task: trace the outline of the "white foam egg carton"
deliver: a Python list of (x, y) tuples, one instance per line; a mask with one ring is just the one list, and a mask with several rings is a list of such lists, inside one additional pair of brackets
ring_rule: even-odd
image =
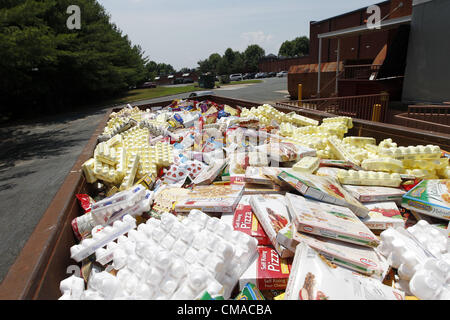
[(446, 234), (446, 230), (435, 227), (431, 225), (425, 220), (421, 220), (416, 224), (406, 230), (413, 235), (416, 240), (427, 250), (435, 257), (440, 259), (445, 254), (449, 252), (448, 250), (450, 243)]
[(379, 154), (385, 156), (393, 158), (398, 160), (431, 159), (437, 159), (441, 158), (442, 152), (439, 146), (430, 145), (426, 146), (419, 145), (419, 146), (400, 147), (382, 148), (379, 149)]
[(136, 121), (132, 119), (130, 119), (127, 121), (122, 123), (118, 123), (111, 128), (110, 129), (108, 133), (105, 133), (98, 137), (98, 141), (103, 142), (107, 141), (114, 137), (116, 135), (124, 132), (137, 125)]
[(253, 238), (244, 233), (233, 230), (231, 226), (216, 218), (211, 218), (199, 210), (192, 210), (188, 217), (181, 222), (172, 214), (166, 213), (161, 216), (161, 220), (151, 219), (134, 230), (129, 231), (127, 236), (119, 236), (116, 244), (112, 244), (102, 253), (107, 254), (108, 248), (112, 253), (113, 258), (112, 267), (119, 272), (116, 277), (102, 273), (97, 274), (89, 281), (87, 290), (83, 292), (80, 299), (147, 299), (156, 300), (160, 299), (187, 300), (195, 299), (206, 291), (213, 295), (223, 295), (227, 300), (240, 277), (257, 256), (257, 241)]
[(362, 168), (366, 171), (383, 171), (399, 173), (403, 173), (405, 170), (403, 166), (403, 162), (402, 161), (390, 158), (379, 158), (377, 159), (367, 159), (362, 162)]
[[(116, 214), (110, 217), (108, 224), (110, 225), (128, 215), (134, 218), (141, 215), (145, 212), (149, 211), (153, 202), (153, 192), (147, 191), (146, 197), (141, 201), (126, 210), (122, 210)], [(113, 257), (113, 253), (117, 246), (117, 242), (110, 242), (104, 247), (96, 249), (96, 261), (104, 266), (112, 261)]]
[(135, 178), (136, 178), (136, 174), (139, 164), (139, 162), (140, 158), (138, 154), (132, 154), (129, 160), (128, 160), (126, 173), (124, 178), (120, 186), (120, 190), (125, 190), (129, 189), (133, 186)]
[(335, 156), (338, 157), (338, 160), (343, 160), (348, 161), (357, 165), (359, 165), (361, 161), (359, 161), (352, 156), (344, 147), (342, 143), (338, 139), (334, 137), (330, 137), (329, 139), (328, 137), (328, 145), (332, 151)]
[(103, 181), (111, 183), (115, 183), (117, 179), (118, 174), (116, 170), (115, 166), (114, 166), (104, 163), (97, 159), (94, 159), (94, 166), (93, 171), (96, 178)]
[(353, 119), (350, 117), (334, 117), (330, 118), (324, 118), (322, 122), (325, 124), (337, 123), (341, 123), (348, 127), (350, 129), (354, 128), (353, 127)]
[(98, 224), (105, 224), (112, 215), (120, 211), (125, 210), (131, 207), (144, 199), (148, 196), (147, 189), (141, 185), (139, 185), (130, 190), (120, 192), (108, 198), (102, 200), (93, 204), (91, 209), (92, 215), (95, 220)]
[(98, 144), (94, 152), (94, 157), (100, 161), (115, 167), (119, 160), (119, 154), (115, 148), (114, 147), (110, 147), (105, 143), (107, 142), (103, 142), (99, 144)]
[(381, 243), (378, 248), (379, 252), (385, 256), (392, 267), (398, 270), (399, 284), (420, 299), (427, 300), (434, 300), (449, 299), (450, 295), (450, 255), (448, 251), (448, 240), (443, 233), (436, 228), (430, 225), (425, 221), (421, 220), (418, 224), (406, 230), (402, 228), (391, 228), (381, 233)]
[(139, 127), (142, 128), (147, 128), (151, 134), (158, 136), (162, 135), (164, 136), (171, 135), (171, 133), (167, 130), (168, 126), (168, 125), (165, 126), (153, 120), (145, 120), (140, 122)]
[(96, 252), (100, 248), (115, 240), (120, 236), (128, 232), (136, 227), (136, 220), (128, 215), (123, 217), (123, 220), (118, 220), (114, 222), (112, 226), (107, 226), (103, 228), (101, 226), (93, 228), (92, 234), (92, 238), (88, 238), (83, 240), (80, 244), (72, 246), (70, 249), (71, 254), (71, 258), (77, 262), (80, 262)]
[(57, 300), (80, 300), (85, 288), (85, 282), (83, 278), (78, 277), (74, 275), (72, 275), (72, 276), (60, 282), (60, 290), (62, 294), (62, 296)]
[(146, 189), (144, 198), (133, 205), (125, 209), (122, 209), (114, 213), (108, 217), (106, 224), (110, 225), (116, 221), (123, 219), (124, 216), (129, 215), (135, 217), (142, 215), (142, 213), (150, 211), (154, 198), (154, 192), (147, 190)]
[(384, 172), (365, 171), (345, 170), (340, 170), (337, 176), (340, 183), (346, 185), (372, 186), (397, 187), (401, 186), (402, 180), (400, 174), (396, 173), (391, 174)]

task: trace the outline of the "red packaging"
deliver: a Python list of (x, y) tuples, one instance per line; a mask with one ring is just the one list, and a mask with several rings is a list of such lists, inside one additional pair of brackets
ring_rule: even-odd
[(259, 290), (285, 290), (288, 282), (292, 264), (292, 259), (284, 259), (279, 256), (276, 250), (271, 247), (262, 247), (258, 247), (258, 257), (254, 263), (249, 267), (241, 277), (239, 281), (240, 291), (248, 283), (252, 283), (256, 285)]
[(247, 204), (239, 204), (235, 211), (233, 219), (233, 226), (234, 230), (239, 231), (245, 233), (258, 240), (258, 245), (270, 245), (271, 242), (267, 235), (254, 214), (251, 205)]
[(91, 206), (94, 202), (90, 197), (89, 195), (85, 194), (77, 194), (76, 196), (79, 201), (79, 203), (84, 213), (87, 213), (91, 211)]
[(408, 192), (418, 185), (421, 181), (417, 179), (414, 182), (410, 181), (403, 183), (401, 186), (402, 189)]

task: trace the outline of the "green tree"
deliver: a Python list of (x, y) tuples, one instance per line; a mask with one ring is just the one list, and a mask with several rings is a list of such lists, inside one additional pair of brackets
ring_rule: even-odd
[(94, 99), (107, 97), (116, 94), (144, 81), (146, 77), (146, 59), (140, 46), (133, 46), (127, 36), (115, 25), (110, 22), (110, 18), (102, 6), (95, 0), (78, 0), (76, 4), (81, 7), (82, 19), (81, 30), (69, 30), (66, 26), (66, 21), (69, 16), (66, 12), (68, 6), (74, 3), (70, 0), (3, 0), (0, 15), (0, 103), (3, 109), (14, 110), (56, 110), (89, 102)]
[(229, 48), (224, 52), (223, 56), (217, 53), (211, 54), (208, 59), (202, 60), (198, 62), (200, 72), (204, 73), (208, 72), (212, 72), (217, 75), (221, 75), (237, 73), (256, 72), (258, 69), (259, 60), (265, 55), (264, 49), (257, 45), (251, 45), (242, 53)]
[(245, 68), (250, 72), (257, 72), (260, 59), (264, 57), (265, 55), (265, 50), (258, 45), (252, 45), (248, 46), (244, 53), (245, 64)]
[(226, 59), (221, 59), (218, 64), (217, 67), (217, 74), (220, 75), (226, 75), (231, 73), (230, 70), (230, 66)]
[(222, 58), (218, 53), (214, 53), (210, 55), (208, 61), (209, 59), (210, 69), (211, 67), (210, 72), (217, 74), (217, 71), (218, 65), (222, 59)]
[(298, 57), (306, 55), (309, 53), (309, 41), (308, 37), (304, 36), (302, 37), (298, 37), (291, 41), (286, 41), (282, 44), (280, 48), (279, 53), (280, 56), (291, 57)]
[(227, 48), (222, 58), (226, 62), (230, 69), (233, 64), (236, 58), (236, 51), (235, 51), (230, 48)]
[(158, 74), (158, 68), (157, 70), (158, 64), (154, 61), (149, 61), (145, 66), (147, 79), (150, 81), (153, 81)]
[(243, 73), (245, 70), (245, 59), (244, 54), (239, 52), (235, 52), (234, 60), (231, 65), (230, 73)]
[(222, 59), (222, 58), (219, 53), (214, 53), (210, 55), (208, 59), (202, 60), (198, 62), (199, 67), (199, 71), (203, 73), (212, 72), (210, 73), (218, 74), (218, 66)]
[(202, 73), (206, 73), (211, 71), (212, 68), (211, 67), (208, 59), (204, 59), (206, 60), (200, 60), (198, 63), (200, 72)]
[(169, 64), (164, 63), (160, 63), (157, 65), (158, 75), (164, 76), (172, 74), (176, 72), (176, 70)]
[(282, 56), (287, 57), (291, 57), (293, 53), (293, 42), (291, 41), (285, 41), (281, 46), (279, 51), (279, 55)]
[(184, 74), (185, 73), (189, 73), (193, 72), (193, 69), (185, 67), (185, 68), (180, 69), (180, 70), (179, 72)]

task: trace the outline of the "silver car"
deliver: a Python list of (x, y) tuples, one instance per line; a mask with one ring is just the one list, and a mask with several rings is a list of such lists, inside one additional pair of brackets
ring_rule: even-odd
[(234, 74), (230, 75), (230, 81), (243, 81), (244, 79), (243, 80), (243, 75), (241, 74)]

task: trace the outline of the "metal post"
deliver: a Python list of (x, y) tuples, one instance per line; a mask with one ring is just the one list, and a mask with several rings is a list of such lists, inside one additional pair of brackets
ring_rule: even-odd
[(336, 75), (336, 96), (338, 93), (338, 83), (339, 71), (340, 53), (340, 38), (338, 38), (337, 51), (337, 58)]
[(320, 93), (321, 75), (321, 64), (322, 46), (322, 38), (319, 38), (319, 49), (318, 66), (318, 82), (317, 93), (319, 99), (320, 97)]
[(302, 84), (298, 84), (298, 106), (301, 107), (302, 107), (302, 101), (303, 99), (302, 100), (303, 95), (302, 90), (303, 92), (302, 88)]

